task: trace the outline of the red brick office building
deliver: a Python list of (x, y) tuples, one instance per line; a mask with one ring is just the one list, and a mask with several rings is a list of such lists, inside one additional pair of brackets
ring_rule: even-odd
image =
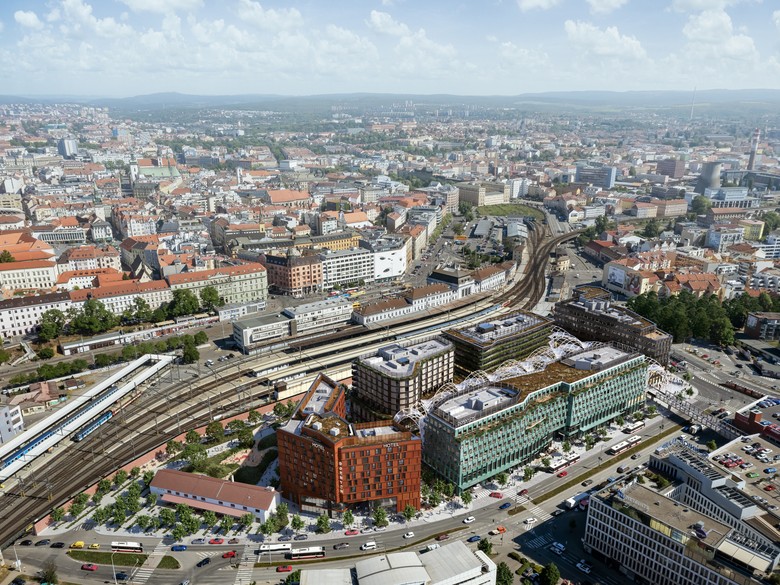
[(285, 497), (296, 503), (303, 510), (334, 515), (347, 508), (368, 502), (401, 512), (408, 504), (419, 510), (422, 455), (422, 442), (409, 432), (396, 429), (390, 421), (353, 424), (346, 421), (345, 388), (321, 373), (314, 381), (289, 422), (277, 430), (280, 488)]

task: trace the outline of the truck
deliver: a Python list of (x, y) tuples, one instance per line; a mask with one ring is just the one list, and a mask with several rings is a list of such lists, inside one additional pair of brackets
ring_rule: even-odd
[(702, 430), (700, 425), (696, 424), (694, 424), (689, 427), (688, 432), (691, 434), (696, 434)]
[(564, 507), (568, 509), (572, 509), (576, 508), (579, 502), (589, 497), (589, 494), (586, 492), (580, 492), (569, 498), (563, 502)]

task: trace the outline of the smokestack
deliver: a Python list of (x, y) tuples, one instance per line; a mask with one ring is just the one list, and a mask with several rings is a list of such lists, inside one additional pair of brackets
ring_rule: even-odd
[(756, 155), (760, 138), (760, 129), (756, 128), (753, 133), (753, 136), (751, 142), (751, 147), (747, 170), (753, 172), (755, 163)]

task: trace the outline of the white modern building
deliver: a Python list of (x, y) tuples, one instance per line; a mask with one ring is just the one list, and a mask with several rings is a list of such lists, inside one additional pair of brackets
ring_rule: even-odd
[(345, 250), (327, 251), (321, 254), (323, 277), (323, 288), (328, 290), (338, 286), (356, 286), (367, 283), (372, 282), (374, 277), (374, 254), (368, 250), (361, 248), (353, 248)]
[(14, 406), (0, 405), (0, 444), (5, 443), (13, 438), (18, 434), (24, 430), (24, 423), (20, 406)]
[(338, 297), (287, 308), (283, 311), (283, 315), (289, 317), (292, 321), (290, 334), (294, 336), (310, 334), (316, 332), (333, 331), (338, 327), (345, 325), (351, 318), (353, 308), (350, 300)]
[(0, 336), (5, 339), (34, 334), (40, 324), (41, 317), (47, 310), (56, 309), (64, 312), (73, 305), (69, 294), (64, 292), (27, 297), (21, 297), (0, 301)]
[(49, 260), (27, 260), (29, 261), (11, 262), (0, 264), (0, 286), (8, 291), (50, 289), (55, 285), (57, 278), (55, 263)]
[[(380, 585), (397, 584), (420, 585), (496, 585), (497, 565), (480, 550), (473, 551), (461, 541), (456, 541), (422, 554), (414, 552), (398, 552), (373, 556), (356, 562), (354, 571), (358, 585)], [(300, 585), (320, 585), (326, 584), (353, 585), (352, 568), (333, 568), (331, 569), (301, 569)]]

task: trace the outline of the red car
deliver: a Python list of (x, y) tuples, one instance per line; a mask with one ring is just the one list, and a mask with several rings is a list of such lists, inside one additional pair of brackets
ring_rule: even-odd
[(209, 540), (209, 544), (214, 545), (220, 545), (224, 543), (224, 539), (220, 538), (211, 538), (213, 539)]
[(292, 566), (290, 565), (285, 565), (283, 566), (279, 566), (276, 568), (276, 572), (292, 572)]
[(349, 529), (345, 531), (345, 535), (348, 536), (360, 535), (360, 531), (356, 529)]
[(528, 495), (529, 491), (528, 489), (523, 489), (517, 494), (520, 496), (524, 496)]
[(437, 541), (441, 541), (449, 539), (449, 534), (445, 533), (437, 536), (436, 539)]
[(494, 491), (489, 494), (490, 496), (491, 497), (499, 499), (503, 498), (503, 494), (500, 492)]
[(768, 485), (762, 489), (768, 492), (771, 491), (773, 491), (777, 488), (773, 485)]
[(222, 558), (232, 558), (236, 557), (236, 551), (234, 550), (232, 551), (228, 551), (224, 553), (223, 552)]
[(562, 477), (566, 477), (568, 474), (569, 473), (565, 470), (557, 474), (557, 477), (562, 478)]
[(81, 569), (86, 571), (90, 571), (93, 572), (98, 570), (98, 565), (91, 563), (84, 563), (86, 564), (82, 564)]

